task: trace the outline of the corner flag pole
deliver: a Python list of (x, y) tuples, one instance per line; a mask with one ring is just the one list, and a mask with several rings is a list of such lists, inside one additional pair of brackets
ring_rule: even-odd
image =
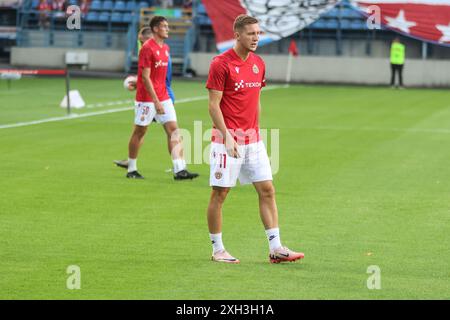
[(70, 101), (70, 83), (69, 74), (69, 70), (70, 69), (66, 68), (66, 87), (67, 105), (67, 111), (69, 116), (71, 112)]
[(288, 59), (286, 75), (286, 83), (289, 84), (291, 80), (292, 64), (293, 56), (290, 52), (288, 55)]

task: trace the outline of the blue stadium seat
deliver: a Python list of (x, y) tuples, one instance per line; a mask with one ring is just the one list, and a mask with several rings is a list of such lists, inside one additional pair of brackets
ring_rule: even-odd
[(68, 3), (70, 5), (78, 5), (78, 1), (76, 0), (69, 0)]
[(328, 29), (337, 29), (338, 27), (338, 23), (337, 19), (328, 19), (325, 23), (325, 28)]
[(139, 3), (138, 8), (145, 8), (150, 7), (149, 3), (146, 1), (142, 1), (140, 2)]
[(198, 15), (197, 15), (195, 19), (196, 19), (196, 23), (200, 25), (211, 25), (211, 21), (209, 17), (208, 16)]
[(347, 19), (341, 19), (340, 23), (341, 29), (350, 29), (351, 27), (351, 20)]
[(125, 12), (127, 13), (124, 13), (122, 18), (122, 22), (128, 23), (132, 22), (133, 17), (131, 13), (129, 12)]
[(198, 14), (207, 15), (207, 13), (205, 7), (202, 3), (200, 3), (197, 8), (197, 12)]
[(93, 0), (89, 8), (89, 10), (101, 10), (101, 2), (98, 0)]
[(119, 1), (121, 0), (117, 1), (116, 1), (114, 5), (114, 10), (118, 10), (122, 11), (126, 9), (126, 5), (124, 1)]
[(367, 25), (365, 20), (355, 20), (351, 22), (351, 29), (358, 30), (368, 30)]
[(89, 11), (86, 16), (86, 21), (92, 22), (97, 21), (99, 20), (99, 16), (98, 12)]
[(334, 18), (339, 16), (339, 9), (336, 7), (335, 7), (321, 16), (325, 17), (329, 17)]
[(38, 6), (40, 2), (39, 0), (32, 0), (31, 8), (33, 9), (37, 9)]
[(103, 1), (102, 5), (102, 9), (105, 10), (112, 10), (113, 8), (113, 2), (110, 0), (106, 0), (104, 1)]
[(134, 11), (137, 6), (135, 1), (133, 0), (129, 0), (131, 1), (127, 1), (126, 4), (126, 10), (130, 11)]
[(361, 13), (360, 15), (355, 9), (349, 8), (343, 8), (342, 11), (342, 17), (351, 18), (361, 18), (363, 17)]
[(111, 22), (113, 22), (117, 23), (122, 22), (123, 18), (122, 19), (122, 14), (119, 12), (113, 12), (111, 15)]
[(314, 23), (310, 25), (312, 29), (313, 28), (318, 29), (322, 29), (326, 28), (326, 25), (324, 20), (323, 19), (319, 19), (314, 22)]
[(101, 12), (99, 16), (99, 17), (98, 21), (103, 22), (108, 22), (110, 18), (110, 13), (108, 12)]

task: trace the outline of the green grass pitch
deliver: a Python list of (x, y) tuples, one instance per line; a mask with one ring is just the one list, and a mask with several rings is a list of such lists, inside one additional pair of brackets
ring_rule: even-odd
[[(65, 111), (58, 106), (64, 94), (64, 79), (26, 78), (12, 84), (10, 91), (2, 81), (0, 87), (0, 299), (450, 299), (450, 206), (450, 94), (448, 90), (392, 90), (387, 88), (315, 86), (296, 85), (262, 92), (262, 128), (280, 129), (280, 171), (274, 176), (280, 217), (281, 239), (290, 248), (305, 252), (304, 262), (279, 265), (269, 265), (267, 241), (259, 218), (256, 194), (251, 186), (238, 187), (230, 193), (224, 208), (224, 241), (227, 249), (241, 260), (240, 266), (210, 262), (211, 249), (206, 222), (206, 209), (209, 197), (209, 168), (207, 164), (190, 165), (191, 169), (202, 174), (197, 181), (175, 182), (167, 171), (171, 164), (162, 127), (152, 124), (137, 163), (146, 180), (132, 181), (125, 179), (125, 171), (112, 165), (112, 160), (126, 157), (133, 119), (133, 110), (13, 128), (1, 128), (7, 124), (64, 116)], [(123, 89), (121, 79), (72, 79), (72, 89), (78, 89), (89, 105), (132, 99), (133, 95)], [(210, 128), (206, 99), (178, 104), (177, 111), (180, 127), (193, 131), (195, 121), (203, 121), (203, 130)], [(175, 81), (174, 88), (177, 99), (205, 96), (204, 83)], [(77, 264), (81, 270), (81, 290), (66, 289), (66, 267)], [(377, 265), (381, 271), (381, 290), (369, 290), (367, 267)], [(73, 110), (80, 114), (130, 106), (125, 104)]]

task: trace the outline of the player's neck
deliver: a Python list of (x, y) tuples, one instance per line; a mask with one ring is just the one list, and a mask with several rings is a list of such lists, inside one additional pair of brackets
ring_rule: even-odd
[(160, 46), (162, 46), (164, 43), (164, 39), (159, 37), (156, 35), (154, 35), (153, 38), (156, 43)]
[(248, 58), (250, 54), (250, 51), (238, 45), (235, 45), (233, 48), (233, 49), (238, 56), (245, 62)]

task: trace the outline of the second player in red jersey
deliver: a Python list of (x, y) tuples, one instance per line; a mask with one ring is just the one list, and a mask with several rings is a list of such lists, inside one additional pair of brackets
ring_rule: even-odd
[(169, 56), (169, 47), (166, 43), (160, 45), (152, 38), (145, 42), (139, 53), (138, 71), (136, 101), (143, 102), (153, 102), (152, 98), (146, 89), (142, 77), (142, 72), (144, 68), (150, 68), (150, 78), (159, 101), (164, 101), (170, 98), (169, 97), (165, 82), (168, 68)]
[(137, 171), (137, 157), (148, 127), (154, 120), (162, 124), (167, 136), (168, 150), (172, 159), (173, 166), (174, 180), (181, 180), (197, 178), (198, 174), (187, 171), (187, 165), (183, 153), (183, 147), (178, 127), (176, 113), (173, 103), (169, 96), (166, 85), (166, 78), (169, 60), (169, 46), (163, 42), (169, 35), (169, 25), (167, 19), (162, 16), (155, 16), (151, 19), (149, 27), (152, 37), (145, 41), (139, 53), (137, 82), (136, 89), (135, 114), (134, 129), (128, 145), (128, 161), (123, 161), (115, 162), (118, 166), (125, 167), (128, 171), (126, 178), (141, 179), (144, 177)]

